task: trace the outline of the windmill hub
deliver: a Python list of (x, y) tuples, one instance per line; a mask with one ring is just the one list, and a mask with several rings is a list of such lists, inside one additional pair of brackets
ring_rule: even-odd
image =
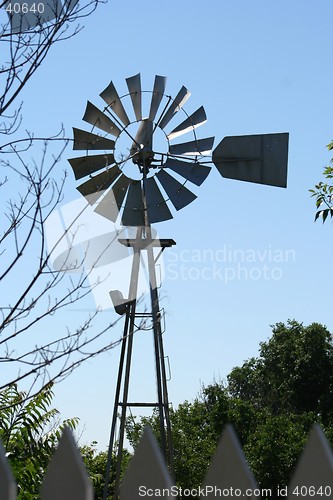
[(141, 173), (145, 167), (146, 168), (146, 172), (148, 172), (152, 162), (154, 158), (154, 154), (152, 150), (148, 147), (143, 144), (139, 144), (138, 146), (134, 145), (132, 145), (132, 147), (130, 151), (132, 158), (132, 162), (137, 165), (139, 166)]
[(133, 142), (130, 151), (132, 158), (133, 163), (144, 169), (146, 168), (146, 172), (148, 171), (152, 161), (154, 159), (153, 146), (153, 122), (148, 119), (143, 119), (140, 125)]
[(139, 180), (143, 178), (144, 170), (147, 177), (153, 176), (155, 170), (163, 166), (168, 153), (169, 145), (167, 137), (164, 131), (159, 128), (156, 122), (145, 119), (141, 122), (133, 122), (123, 129), (117, 138), (115, 144), (115, 160), (121, 170), (129, 177), (134, 180)]

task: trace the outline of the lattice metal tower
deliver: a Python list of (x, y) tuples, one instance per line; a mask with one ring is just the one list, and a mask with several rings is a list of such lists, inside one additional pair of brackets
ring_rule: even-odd
[[(223, 177), (282, 187), (286, 187), (288, 148), (288, 133), (225, 137), (213, 151), (214, 137), (198, 139), (196, 129), (206, 122), (206, 113), (202, 106), (189, 116), (183, 107), (191, 93), (183, 86), (174, 99), (165, 93), (166, 77), (156, 75), (152, 91), (142, 91), (140, 74), (126, 79), (127, 92), (120, 97), (112, 81), (100, 95), (106, 104), (102, 111), (88, 101), (83, 120), (93, 127), (90, 131), (74, 128), (74, 150), (85, 150), (87, 154), (69, 160), (76, 179), (89, 178), (76, 188), (94, 208), (96, 213), (113, 221), (120, 220), (122, 225), (136, 228), (135, 238), (121, 239), (121, 243), (133, 249), (133, 258), (128, 297), (124, 298), (117, 289), (110, 292), (116, 311), (124, 316), (124, 326), (111, 430), (106, 482), (103, 499), (107, 498), (112, 452), (115, 446), (117, 417), (120, 411), (120, 422), (116, 464), (115, 494), (114, 498), (118, 498), (127, 409), (131, 406), (149, 406), (158, 408), (161, 448), (173, 474), (173, 454), (166, 372), (161, 323), (161, 317), (155, 267), (158, 257), (153, 251), (157, 247), (162, 251), (176, 243), (171, 239), (157, 239), (152, 236), (151, 224), (171, 219), (173, 210), (178, 211), (192, 202), (197, 197), (188, 186), (200, 186), (211, 171), (209, 164), (214, 164)], [(150, 298), (154, 351), (156, 377), (157, 401), (136, 403), (128, 401), (135, 320), (140, 314), (137, 309), (140, 262), (144, 251), (147, 256)], [(179, 125), (168, 131), (170, 122), (180, 114), (186, 114)], [(191, 140), (186, 142), (174, 142), (178, 137), (188, 133), (192, 135)], [(148, 109), (143, 116), (144, 101), (147, 97)], [(89, 154), (98, 149), (101, 154)]]

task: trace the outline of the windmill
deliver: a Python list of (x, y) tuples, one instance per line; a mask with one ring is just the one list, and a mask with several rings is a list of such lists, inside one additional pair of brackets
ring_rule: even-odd
[[(214, 137), (198, 138), (197, 129), (207, 121), (205, 110), (202, 106), (190, 115), (183, 109), (191, 93), (183, 86), (174, 98), (165, 94), (166, 77), (156, 75), (152, 91), (143, 91), (139, 74), (126, 79), (127, 92), (120, 97), (112, 81), (100, 95), (105, 104), (102, 110), (88, 101), (83, 120), (91, 126), (90, 131), (74, 128), (74, 150), (86, 151), (84, 156), (69, 159), (76, 179), (80, 181), (77, 189), (94, 209), (96, 213), (113, 221), (120, 220), (124, 226), (135, 228), (135, 237), (121, 239), (120, 243), (133, 249), (133, 257), (128, 297), (124, 298), (118, 290), (112, 290), (110, 295), (117, 312), (125, 317), (117, 381), (104, 495), (106, 499), (118, 411), (120, 416), (116, 477), (116, 499), (118, 495), (127, 409), (132, 406), (157, 407), (159, 416), (161, 448), (173, 473), (173, 455), (166, 372), (155, 265), (161, 252), (176, 243), (171, 239), (157, 239), (153, 237), (151, 224), (172, 219), (173, 214), (193, 202), (196, 197), (191, 186), (200, 186), (210, 172), (213, 163), (223, 177), (286, 188), (288, 149), (288, 133), (224, 137), (213, 151)], [(151, 310), (149, 314), (152, 320), (157, 392), (157, 402), (130, 403), (128, 399), (135, 320), (140, 314), (137, 310), (137, 287), (141, 258), (144, 251), (147, 255)], [(169, 123), (178, 118), (184, 116), (174, 129)], [(179, 138), (189, 134), (191, 139), (181, 143)], [(145, 116), (143, 110), (146, 100), (148, 105)], [(126, 109), (131, 110), (132, 119)], [(157, 247), (159, 254), (153, 253)]]

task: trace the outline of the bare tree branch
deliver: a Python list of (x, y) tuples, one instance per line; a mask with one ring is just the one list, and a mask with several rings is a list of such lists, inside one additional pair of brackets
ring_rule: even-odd
[[(21, 166), (21, 173), (16, 165), (12, 168), (7, 160), (3, 166), (6, 172), (7, 182), (3, 184), (2, 190), (8, 183), (26, 189), (21, 195), (18, 189), (16, 199), (7, 200), (7, 224), (0, 235), (0, 294), (2, 301), (0, 308), (0, 365), (15, 367), (6, 375), (6, 370), (2, 370), (3, 375), (0, 390), (14, 383), (29, 381), (30, 385), (29, 398), (48, 384), (64, 378), (85, 361), (113, 348), (121, 342), (122, 338), (111, 341), (110, 332), (118, 320), (113, 319), (104, 321), (97, 309), (73, 329), (65, 325), (60, 328), (55, 339), (40, 334), (50, 321), (57, 321), (62, 311), (88, 296), (99, 283), (89, 283), (90, 270), (83, 270), (73, 276), (65, 272), (71, 269), (72, 263), (65, 260), (61, 270), (55, 271), (50, 264), (50, 255), (65, 237), (71, 246), (75, 237), (71, 233), (71, 225), (66, 229), (53, 248), (48, 249), (46, 245), (45, 224), (49, 216), (62, 200), (66, 177), (65, 173), (59, 174), (58, 181), (52, 175), (66, 144), (58, 154), (50, 159), (47, 154), (48, 144), (46, 140), (39, 159), (31, 165), (26, 162), (21, 152), (15, 156)], [(85, 256), (82, 261), (76, 262), (77, 270), (81, 269)], [(20, 279), (19, 286), (13, 286), (19, 273)], [(107, 252), (110, 246), (106, 246), (101, 253)], [(40, 341), (36, 344), (36, 337), (40, 337)]]
[[(53, 20), (43, 23), (43, 22), (25, 32), (17, 33), (12, 32), (9, 21), (4, 25), (0, 26), (0, 50), (3, 60), (0, 67), (0, 115), (4, 120), (0, 127), (0, 131), (6, 135), (12, 131), (17, 124), (20, 109), (12, 111), (12, 118), (3, 116), (17, 100), (23, 89), (42, 63), (53, 45), (58, 42), (66, 40), (76, 35), (82, 28), (79, 23), (81, 19), (90, 16), (97, 7), (104, 0), (87, 0), (81, 5), (76, 2), (74, 9), (69, 2), (64, 2), (60, 11)], [(6, 6), (7, 1), (0, 3), (0, 8)], [(22, 12), (22, 25), (24, 20), (24, 16)]]
[[(75, 234), (70, 224), (51, 248), (47, 247), (45, 227), (51, 215), (63, 201), (67, 175), (58, 165), (69, 141), (62, 129), (50, 138), (36, 137), (32, 131), (20, 132), (23, 109), (20, 99), (21, 93), (47, 56), (54, 43), (63, 42), (77, 34), (82, 29), (81, 20), (92, 14), (102, 0), (85, 0), (81, 4), (65, 1), (55, 17), (45, 23), (41, 17), (35, 26), (27, 26), (22, 14), (20, 29), (11, 27), (10, 22), (0, 26), (0, 206), (1, 213), (0, 226), (0, 355), (1, 374), (0, 391), (16, 383), (23, 384), (27, 399), (34, 396), (45, 387), (70, 375), (72, 371), (86, 361), (117, 346), (122, 340), (121, 334), (113, 340), (110, 333), (119, 319), (104, 316), (98, 309), (82, 318), (80, 322), (74, 321), (73, 316), (63, 314), (71, 306), (87, 298), (94, 288), (100, 285), (98, 281), (91, 283), (92, 269), (84, 269), (84, 255), (76, 263), (65, 257), (61, 270), (52, 268), (52, 254), (65, 240), (69, 250), (74, 243)], [(0, 1), (0, 9), (8, 5), (8, 0)], [(101, 253), (109, 251), (109, 245)], [(70, 275), (69, 270), (77, 272)]]

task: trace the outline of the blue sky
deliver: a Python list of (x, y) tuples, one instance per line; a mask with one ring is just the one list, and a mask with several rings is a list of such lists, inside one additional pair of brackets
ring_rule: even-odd
[[(329, 163), (330, 155), (325, 146), (333, 137), (331, 99), (332, 92), (331, 37), (332, 2), (328, 0), (318, 2), (245, 0), (171, 1), (160, 3), (150, 0), (110, 1), (85, 20), (85, 27), (78, 36), (54, 47), (47, 59), (24, 92), (24, 127), (41, 136), (54, 133), (62, 122), (69, 136), (72, 126), (85, 128), (81, 119), (88, 99), (97, 105), (103, 105), (98, 95), (112, 79), (120, 93), (126, 93), (125, 78), (141, 72), (144, 89), (151, 91), (155, 74), (168, 76), (167, 92), (174, 96), (183, 84), (193, 92), (185, 107), (189, 114), (203, 104), (208, 117), (207, 123), (198, 130), (200, 137), (216, 136), (215, 146), (226, 135), (290, 132), (288, 188), (282, 189), (223, 179), (215, 168), (197, 192), (198, 199), (175, 215), (175, 219), (156, 225), (160, 236), (174, 239), (178, 245), (164, 259), (166, 277), (161, 290), (162, 304), (166, 312), (165, 352), (169, 357), (172, 376), (169, 386), (169, 396), (174, 405), (196, 396), (202, 383), (208, 384), (215, 379), (225, 379), (230, 370), (258, 352), (259, 342), (267, 340), (271, 334), (270, 325), (293, 318), (306, 324), (316, 321), (325, 324), (333, 332), (331, 309), (332, 271), (332, 222), (313, 224), (315, 208), (308, 191), (321, 177), (323, 166)], [(86, 364), (55, 388), (55, 405), (65, 417), (80, 416), (84, 442), (97, 440), (102, 450), (108, 443), (119, 348)], [(135, 379), (132, 384), (133, 398), (149, 400), (154, 391), (154, 374), (149, 368), (151, 340), (145, 334), (135, 342)], [(68, 168), (70, 174), (64, 204), (78, 198), (74, 180), (66, 159), (74, 154), (68, 149), (63, 158), (60, 168)], [(80, 315), (80, 311), (70, 311), (65, 319), (72, 325)], [(116, 339), (122, 330), (120, 323), (109, 336)], [(86, 305), (87, 309), (95, 307), (92, 299)], [(112, 310), (101, 313), (112, 315)]]

